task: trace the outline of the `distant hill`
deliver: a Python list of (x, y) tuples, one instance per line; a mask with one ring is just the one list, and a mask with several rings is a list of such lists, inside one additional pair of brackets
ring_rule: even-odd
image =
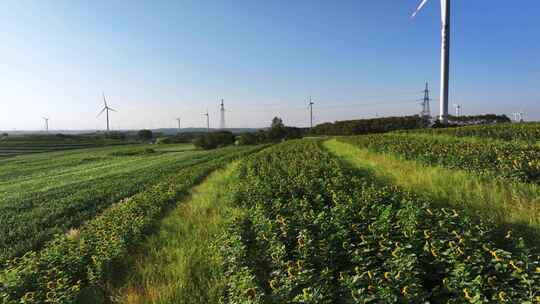
[[(100, 134), (105, 132), (102, 130), (50, 130), (48, 134), (56, 134), (75, 135), (85, 135)], [(5, 133), (9, 134), (11, 136), (34, 135), (46, 135), (47, 133), (45, 131), (35, 130), (27, 130), (1, 131), (0, 129), (0, 134)], [(155, 133), (160, 133), (166, 135), (175, 135), (178, 133), (178, 129), (174, 128), (159, 128), (157, 129), (150, 129)], [(230, 128), (225, 130), (229, 131), (235, 134), (244, 133), (253, 133), (260, 129), (256, 128)], [(181, 130), (182, 133), (198, 133), (205, 132), (208, 130), (205, 128), (186, 128)], [(112, 130), (112, 132), (135, 133), (139, 131), (139, 129), (126, 129), (122, 130)], [(216, 131), (219, 129), (211, 129), (211, 131)]]
[[(226, 131), (229, 131), (235, 134), (244, 133), (253, 133), (259, 130), (260, 129), (254, 128), (227, 128)], [(178, 133), (178, 129), (174, 128), (161, 128), (157, 129), (152, 129), (152, 132), (156, 133), (160, 133), (166, 135), (175, 135)], [(186, 129), (181, 129), (181, 133), (198, 133), (205, 132), (208, 130), (205, 128), (184, 128)], [(209, 129), (212, 131), (218, 131), (218, 129)]]
[(0, 131), (0, 134), (5, 133), (9, 134), (11, 136), (35, 135), (47, 135), (47, 134), (51, 135), (55, 134), (74, 135), (80, 135), (93, 134), (100, 133), (99, 131), (93, 130), (50, 130), (48, 133), (44, 131), (36, 130), (2, 130), (4, 131)]

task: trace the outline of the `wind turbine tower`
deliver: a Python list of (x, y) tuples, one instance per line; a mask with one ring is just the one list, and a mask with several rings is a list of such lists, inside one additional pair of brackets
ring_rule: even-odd
[(104, 112), (106, 112), (107, 128), (107, 132), (111, 131), (110, 130), (109, 115), (109, 111), (118, 112), (112, 108), (108, 106), (104, 93), (103, 94), (104, 107), (98, 115), (98, 117)]
[(177, 118), (175, 119), (178, 123), (178, 133), (182, 132), (181, 131), (181, 118)]
[(422, 108), (421, 117), (428, 119), (432, 118), (431, 117), (430, 102), (429, 87), (428, 82), (426, 82), (425, 87), (424, 93), (424, 97), (422, 100), (422, 104), (421, 102)]
[(207, 130), (207, 132), (210, 132), (209, 116), (209, 113), (207, 109), (206, 113), (203, 114), (203, 116), (206, 116)]
[[(441, 74), (440, 109), (439, 120), (443, 123), (448, 123), (449, 93), (449, 76), (450, 54), (450, 32), (451, 0), (441, 0), (441, 23), (442, 27), (441, 32)], [(429, 0), (423, 0), (415, 11), (412, 16), (414, 18)]]
[(225, 114), (224, 99), (221, 99), (220, 110), (220, 129), (224, 130), (226, 128), (225, 119)]
[(48, 121), (49, 123), (49, 118), (43, 117), (41, 118), (44, 120), (45, 124), (45, 130), (47, 134), (49, 131), (49, 125)]
[(310, 95), (309, 101), (308, 108), (309, 106), (310, 114), (310, 127), (312, 130), (313, 126), (313, 109), (314, 101), (313, 103), (312, 98)]

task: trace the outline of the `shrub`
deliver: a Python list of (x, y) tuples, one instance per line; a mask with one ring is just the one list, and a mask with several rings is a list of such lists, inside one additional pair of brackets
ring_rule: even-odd
[[(106, 132), (105, 138), (112, 139), (122, 140), (126, 139), (126, 134), (121, 132), (108, 132), (107, 134)], [(64, 134), (63, 136), (65, 137)]]
[(184, 133), (182, 134), (178, 134), (172, 138), (173, 142), (176, 143), (191, 143), (194, 139), (196, 136), (197, 135)]
[(235, 136), (231, 132), (225, 131), (220, 131), (218, 132), (212, 132), (198, 137), (194, 139), (193, 144), (197, 147), (207, 150), (222, 147), (233, 144), (235, 140)]
[(320, 135), (354, 135), (378, 133), (383, 133), (397, 130), (416, 129), (425, 127), (429, 124), (424, 118), (417, 116), (406, 116), (404, 117), (389, 117), (369, 119), (364, 119), (344, 121), (337, 121), (333, 123), (326, 123), (315, 126), (311, 131), (313, 134)]
[(300, 128), (293, 127), (289, 127), (285, 126), (281, 118), (275, 117), (272, 121), (270, 128), (264, 130), (260, 130), (255, 133), (246, 133), (241, 135), (238, 139), (237, 144), (240, 145), (249, 145), (265, 143), (272, 142), (279, 142), (285, 140), (298, 139), (303, 137), (304, 131)]
[(448, 119), (450, 123), (465, 125), (486, 124), (509, 123), (511, 122), (510, 118), (503, 114), (504, 115), (486, 114), (481, 115), (467, 116), (452, 116), (450, 115)]
[(172, 144), (173, 142), (173, 140), (169, 137), (161, 137), (156, 139), (156, 144)]
[(259, 143), (259, 139), (257, 135), (253, 133), (246, 133), (239, 135), (236, 144), (239, 145), (254, 145), (258, 143)]

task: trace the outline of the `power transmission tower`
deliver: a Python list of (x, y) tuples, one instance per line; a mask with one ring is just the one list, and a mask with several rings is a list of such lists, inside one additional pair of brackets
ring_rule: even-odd
[(220, 129), (224, 130), (226, 128), (225, 121), (225, 114), (224, 99), (221, 99), (220, 110)]
[(462, 114), (462, 106), (459, 104), (454, 104), (454, 106), (456, 109), (456, 117), (460, 117)]
[(308, 108), (309, 106), (310, 114), (310, 127), (312, 130), (313, 126), (313, 109), (314, 101), (313, 103), (312, 98), (310, 95), (309, 101)]
[(430, 93), (429, 89), (429, 85), (426, 81), (424, 93), (424, 97), (422, 100), (421, 107), (422, 105), (422, 110), (420, 114), (420, 116), (424, 118), (429, 119), (431, 118), (430, 103), (430, 97), (429, 93)]

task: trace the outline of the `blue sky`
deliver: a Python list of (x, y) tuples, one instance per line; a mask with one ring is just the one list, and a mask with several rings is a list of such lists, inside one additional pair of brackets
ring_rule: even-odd
[[(267, 1), (260, 0), (184, 1), (46, 1), (4, 0), (0, 5), (0, 105), (0, 130), (42, 129), (41, 116), (50, 116), (52, 129), (95, 129), (105, 127), (104, 117), (96, 118), (101, 106), (101, 92), (105, 91), (111, 106), (120, 111), (112, 114), (111, 123), (114, 129), (173, 127), (178, 116), (182, 118), (184, 126), (205, 126), (203, 114), (208, 107), (212, 126), (218, 127), (218, 99), (225, 98), (228, 127), (259, 127), (268, 125), (273, 116), (281, 116), (289, 125), (306, 126), (308, 122), (307, 98), (313, 95), (315, 122), (393, 115), (416, 114), (421, 108), (414, 100), (421, 98), (424, 81), (430, 82), (434, 99), (439, 97), (440, 1), (433, 0), (415, 20), (409, 18), (419, 0)], [(465, 114), (526, 112), (526, 119), (540, 120), (540, 2), (533, 0), (515, 2), (486, 0), (454, 0), (452, 22), (451, 103), (461, 103)], [(436, 99), (432, 104), (433, 113), (439, 110)]]

